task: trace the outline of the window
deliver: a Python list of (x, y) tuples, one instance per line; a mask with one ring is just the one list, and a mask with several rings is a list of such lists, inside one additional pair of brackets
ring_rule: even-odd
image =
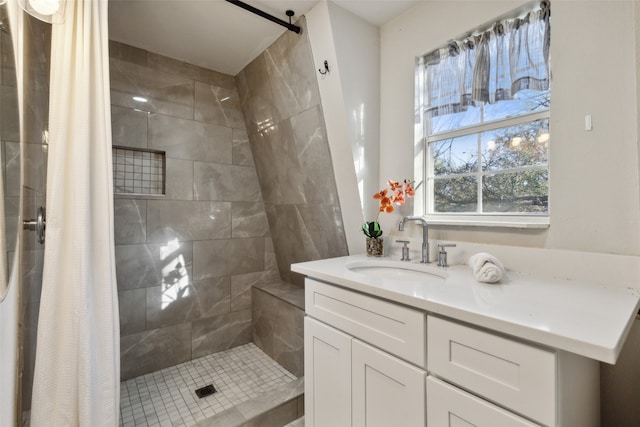
[(535, 218), (548, 218), (549, 171), (548, 167), (550, 86), (549, 46), (550, 34), (550, 13), (548, 1), (523, 16), (494, 23), (490, 28), (449, 44), (417, 59), (416, 76), (416, 131), (424, 161), (422, 175), (425, 213), (431, 217), (504, 218), (525, 217), (524, 222), (536, 222)]

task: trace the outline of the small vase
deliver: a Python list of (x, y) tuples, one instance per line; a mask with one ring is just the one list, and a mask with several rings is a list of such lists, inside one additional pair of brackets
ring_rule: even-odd
[(366, 244), (367, 256), (378, 257), (383, 257), (383, 238), (375, 238), (367, 237)]

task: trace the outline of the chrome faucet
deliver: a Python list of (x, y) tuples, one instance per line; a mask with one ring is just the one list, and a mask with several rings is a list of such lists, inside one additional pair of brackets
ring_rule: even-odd
[(421, 221), (423, 228), (422, 254), (421, 263), (429, 263), (429, 256), (428, 233), (428, 225), (425, 219), (420, 216), (405, 216), (399, 224), (398, 231), (404, 231), (404, 226), (407, 221)]

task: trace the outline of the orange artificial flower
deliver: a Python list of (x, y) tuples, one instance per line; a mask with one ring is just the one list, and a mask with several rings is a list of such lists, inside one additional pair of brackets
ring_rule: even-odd
[(403, 186), (405, 194), (410, 197), (413, 197), (415, 194), (415, 190), (412, 188), (411, 183), (406, 180), (404, 180), (404, 186)]
[[(383, 212), (390, 213), (394, 211), (393, 203), (399, 206), (405, 204), (405, 197), (412, 197), (416, 194), (412, 186), (412, 181), (405, 179), (401, 185), (398, 181), (387, 180), (388, 188), (383, 189), (373, 195), (374, 199), (380, 202), (378, 215), (375, 221), (367, 222), (364, 223), (362, 229), (365, 235), (370, 238), (377, 238), (382, 235), (382, 231), (378, 223), (379, 214)], [(389, 189), (393, 192), (391, 195), (387, 196)]]
[(404, 193), (400, 192), (402, 191), (397, 190), (392, 199), (395, 204), (400, 206), (404, 204), (405, 202)]
[(373, 195), (373, 198), (379, 200), (380, 200), (386, 197), (387, 191), (387, 189), (384, 189), (379, 192)]
[(379, 192), (374, 194), (373, 198), (380, 201), (379, 212), (383, 212), (390, 213), (394, 211), (393, 203), (399, 206), (403, 205), (406, 201), (405, 197), (414, 197), (415, 192), (411, 185), (411, 181), (405, 179), (402, 184), (396, 181), (388, 180), (387, 183), (392, 192), (391, 196), (387, 196), (387, 194), (389, 189), (383, 189)]
[[(402, 186), (398, 183), (400, 182), (388, 180), (387, 183), (389, 187), (390, 187), (393, 192)], [(406, 180), (405, 181), (406, 183)]]

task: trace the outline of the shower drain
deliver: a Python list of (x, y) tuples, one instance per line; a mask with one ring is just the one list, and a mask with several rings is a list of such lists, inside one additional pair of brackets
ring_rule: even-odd
[(195, 392), (198, 397), (199, 398), (203, 398), (211, 395), (215, 393), (217, 391), (216, 390), (212, 384), (211, 384), (204, 386), (195, 390)]

